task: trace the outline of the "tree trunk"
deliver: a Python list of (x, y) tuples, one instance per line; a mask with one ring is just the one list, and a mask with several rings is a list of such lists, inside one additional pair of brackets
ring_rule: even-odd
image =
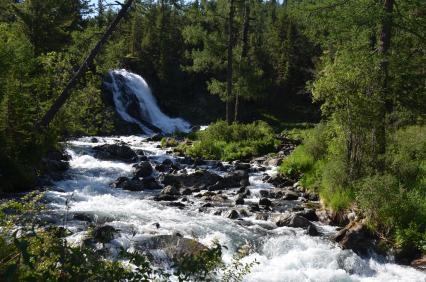
[(230, 0), (230, 6), (228, 22), (228, 29), (229, 35), (228, 39), (227, 68), (227, 83), (226, 106), (226, 120), (229, 125), (231, 123), (230, 106), (232, 94), (233, 62), (233, 29), (234, 7), (234, 0)]
[[(250, 4), (250, 0), (246, 0), (244, 3), (244, 18), (242, 34), (242, 49), (240, 61), (240, 69), (242, 64), (244, 59), (247, 58), (248, 50), (248, 40), (249, 28)], [(238, 121), (239, 103), (239, 97), (238, 93), (235, 93), (235, 102), (234, 117), (234, 121), (237, 122)]]
[(93, 63), (95, 57), (101, 49), (113, 32), (116, 27), (127, 11), (132, 4), (133, 0), (129, 0), (124, 4), (123, 4), (121, 9), (115, 18), (102, 37), (91, 51), (88, 56), (78, 70), (71, 79), (66, 86), (60, 95), (48, 111), (44, 116), (39, 124), (39, 127), (47, 127), (54, 117), (69, 97), (71, 93), (72, 88), (76, 85), (78, 81), (86, 72)]
[(381, 78), (381, 99), (382, 105), (380, 109), (379, 125), (377, 129), (376, 135), (377, 149), (377, 154), (384, 154), (386, 149), (386, 110), (391, 111), (392, 106), (387, 102), (392, 100), (388, 96), (389, 93), (388, 88), (388, 52), (390, 48), (391, 44), (392, 18), (394, 0), (384, 0), (384, 9), (385, 15), (382, 24), (380, 36), (380, 42), (379, 51), (381, 55), (382, 59), (380, 64)]

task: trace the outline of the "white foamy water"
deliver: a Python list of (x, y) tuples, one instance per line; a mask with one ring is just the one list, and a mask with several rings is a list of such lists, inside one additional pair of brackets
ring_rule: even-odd
[[(141, 121), (141, 120), (145, 121), (155, 126), (163, 131), (163, 133), (172, 133), (176, 131), (185, 132), (189, 132), (191, 127), (189, 123), (180, 118), (171, 118), (162, 112), (158, 106), (157, 102), (145, 80), (140, 76), (122, 69), (109, 71), (109, 74), (112, 80), (112, 89), (115, 106), (118, 113), (125, 121), (136, 124), (147, 134), (151, 134), (154, 132)], [(129, 113), (129, 106), (131, 106), (131, 98), (136, 98), (139, 109), (139, 118)]]
[[(82, 138), (68, 143), (68, 151), (72, 157), (69, 174), (70, 178), (56, 183), (56, 191), (47, 192), (47, 198), (52, 209), (60, 214), (66, 210), (65, 203), (69, 199), (69, 213), (81, 212), (95, 217), (99, 223), (106, 222), (122, 232), (111, 244), (129, 248), (153, 235), (179, 233), (188, 238), (193, 238), (208, 246), (215, 239), (225, 246), (223, 256), (224, 262), (229, 262), (234, 252), (247, 243), (255, 250), (242, 260), (244, 262), (257, 261), (250, 274), (245, 277), (244, 281), (385, 281), (426, 281), (426, 274), (412, 268), (360, 257), (351, 251), (341, 249), (325, 237), (309, 237), (303, 230), (284, 227), (271, 230), (265, 228), (266, 222), (248, 218), (252, 225), (244, 227), (237, 222), (224, 217), (198, 211), (200, 204), (196, 202), (181, 210), (150, 199), (156, 192), (133, 192), (110, 188), (109, 184), (120, 176), (131, 176), (133, 170), (132, 165), (116, 161), (105, 161), (94, 158), (91, 148), (96, 145), (121, 141), (128, 143), (134, 149), (142, 149), (151, 159), (161, 161), (169, 157), (164, 150), (157, 148), (158, 142), (146, 142), (142, 136), (98, 138), (99, 143), (91, 143), (91, 138)], [(83, 223), (70, 220), (67, 224), (75, 234), (69, 239), (77, 242), (84, 236), (87, 226)], [(261, 174), (255, 173), (250, 176), (253, 198), (258, 197), (258, 190), (271, 188), (261, 181)], [(333, 228), (324, 225), (324, 231), (333, 232)], [(155, 223), (159, 223), (160, 228), (155, 227)], [(273, 169), (267, 173), (274, 174)]]

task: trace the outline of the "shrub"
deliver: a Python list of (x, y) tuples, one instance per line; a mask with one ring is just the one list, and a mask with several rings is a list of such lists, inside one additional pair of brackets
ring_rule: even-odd
[(178, 142), (175, 138), (169, 137), (163, 137), (161, 140), (161, 147), (174, 147), (178, 146), (179, 143)]
[(314, 164), (314, 158), (307, 153), (304, 145), (300, 145), (286, 158), (283, 161), (279, 169), (279, 172), (289, 177), (294, 178), (299, 177), (302, 173), (309, 172), (312, 168)]
[(329, 128), (326, 123), (322, 122), (317, 125), (312, 129), (308, 131), (304, 140), (305, 149), (308, 155), (312, 156), (315, 160), (319, 160), (325, 157), (330, 139), (330, 135)]
[(193, 145), (186, 148), (186, 153), (194, 157), (198, 157), (206, 159), (218, 159), (227, 161), (239, 159), (246, 159), (271, 152), (277, 147), (278, 141), (275, 137), (274, 132), (271, 127), (264, 122), (259, 121), (248, 124), (244, 124), (234, 123), (230, 125), (223, 121), (218, 121), (210, 126), (205, 130), (197, 133), (196, 140)]

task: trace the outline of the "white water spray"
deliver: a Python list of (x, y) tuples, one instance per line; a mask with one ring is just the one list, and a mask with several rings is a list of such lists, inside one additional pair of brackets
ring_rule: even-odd
[[(145, 133), (150, 134), (155, 133), (146, 123), (153, 125), (158, 128), (164, 133), (170, 134), (177, 131), (184, 132), (190, 132), (190, 124), (181, 118), (171, 118), (162, 112), (158, 106), (157, 102), (145, 80), (140, 76), (122, 69), (109, 71), (109, 74), (112, 80), (112, 89), (115, 106), (118, 113), (125, 121), (137, 124)], [(136, 105), (138, 108), (130, 109)], [(133, 114), (129, 112), (133, 110)]]

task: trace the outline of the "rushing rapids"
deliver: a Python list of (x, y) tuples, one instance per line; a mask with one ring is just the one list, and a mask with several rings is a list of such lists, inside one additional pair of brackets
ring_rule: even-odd
[[(256, 219), (255, 213), (249, 213), (242, 218), (235, 220), (218, 213), (219, 207), (204, 208), (206, 201), (189, 194), (184, 202), (181, 197), (175, 201), (182, 204), (178, 206), (170, 205), (170, 201), (154, 201), (154, 197), (159, 194), (159, 190), (128, 191), (111, 187), (110, 183), (123, 176), (132, 177), (135, 170), (133, 163), (114, 160), (98, 159), (94, 147), (104, 144), (128, 144), (134, 151), (143, 153), (143, 157), (155, 166), (168, 159), (190, 174), (194, 172), (194, 166), (184, 165), (182, 159), (169, 154), (158, 146), (158, 142), (148, 141), (142, 136), (117, 137), (81, 138), (67, 142), (67, 150), (71, 157), (69, 170), (65, 179), (54, 183), (54, 188), (45, 195), (51, 211), (49, 219), (60, 225), (66, 225), (73, 233), (69, 240), (76, 243), (82, 240), (87, 232), (89, 222), (99, 225), (107, 224), (117, 229), (120, 233), (106, 245), (113, 251), (115, 246), (138, 250), (149, 239), (159, 235), (169, 235), (178, 233), (185, 238), (195, 239), (205, 245), (211, 244), (215, 239), (225, 246), (223, 257), (225, 262), (230, 262), (233, 253), (243, 245), (250, 245), (253, 251), (242, 260), (246, 262), (257, 261), (250, 274), (245, 277), (245, 281), (426, 281), (426, 274), (417, 270), (388, 262), (383, 259), (369, 258), (362, 258), (351, 251), (341, 249), (327, 238), (336, 231), (333, 227), (314, 222), (322, 236), (310, 237), (303, 229), (287, 227), (277, 227), (273, 222)], [(274, 167), (264, 167), (260, 170), (252, 163), (249, 175), (250, 184), (247, 188), (252, 192), (245, 200), (246, 204), (259, 201), (259, 190), (272, 189), (272, 185), (261, 180), (265, 173), (272, 175), (276, 172)], [(222, 175), (224, 171), (207, 163), (197, 167)], [(165, 267), (170, 266), (162, 259), (165, 255), (160, 252), (155, 253), (156, 257)], [(230, 198), (236, 197), (235, 188), (223, 192)], [(155, 169), (153, 175), (156, 179), (161, 173)]]
[(153, 96), (149, 87), (145, 80), (139, 75), (121, 69), (119, 70), (112, 70), (108, 73), (111, 79), (111, 83), (106, 83), (106, 85), (112, 93), (116, 110), (122, 119), (128, 122), (136, 124), (147, 134), (151, 134), (158, 130), (164, 133), (172, 133), (176, 131), (185, 132), (190, 131), (190, 124), (181, 118), (171, 118), (162, 112), (158, 105), (154, 96)]

